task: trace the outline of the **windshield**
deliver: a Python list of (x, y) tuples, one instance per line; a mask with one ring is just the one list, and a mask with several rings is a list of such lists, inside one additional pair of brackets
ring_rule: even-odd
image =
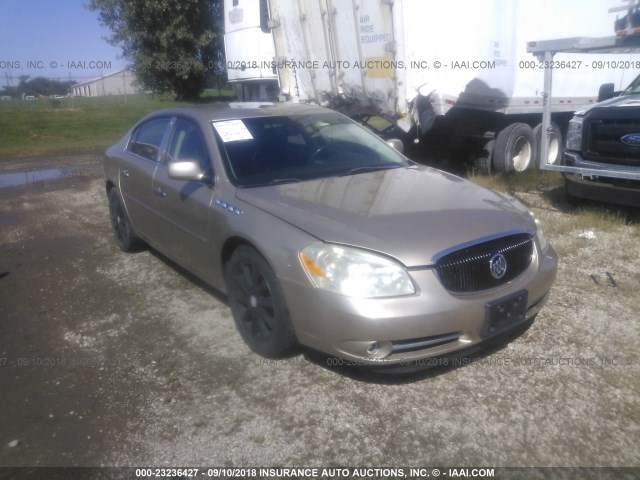
[(640, 93), (640, 76), (639, 76), (635, 78), (635, 79), (627, 88), (623, 93), (624, 95)]
[(295, 116), (279, 116), (259, 117), (212, 122), (225, 161), (228, 175), (234, 184), (241, 187), (251, 187), (308, 180), (332, 176), (349, 175), (370, 171), (409, 166), (413, 164), (380, 139), (352, 121), (333, 112)]

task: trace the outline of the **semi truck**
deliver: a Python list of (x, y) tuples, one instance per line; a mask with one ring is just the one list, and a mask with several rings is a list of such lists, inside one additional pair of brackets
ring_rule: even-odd
[[(526, 46), (533, 37), (542, 40), (574, 35), (608, 35), (614, 20), (606, 9), (620, 0), (603, 3), (578, 0), (479, 0), (459, 2), (404, 0), (225, 0), (225, 43), (228, 78), (236, 87), (239, 99), (246, 101), (287, 101), (318, 104), (337, 109), (367, 124), (383, 136), (401, 136), (407, 148), (419, 148), (419, 144), (446, 151), (448, 157), (473, 162), (480, 170), (504, 172), (523, 171), (541, 162), (542, 116), (544, 102), (549, 102), (549, 125), (544, 130), (548, 143), (543, 164), (560, 164), (564, 136), (573, 113), (597, 103), (600, 85), (611, 84), (620, 91), (640, 72), (637, 53), (621, 53), (613, 57), (594, 55), (587, 60), (571, 53), (557, 53), (549, 63), (532, 57)], [(547, 66), (555, 71), (555, 96), (547, 99), (544, 87), (544, 71)], [(625, 68), (608, 68), (614, 60)]]

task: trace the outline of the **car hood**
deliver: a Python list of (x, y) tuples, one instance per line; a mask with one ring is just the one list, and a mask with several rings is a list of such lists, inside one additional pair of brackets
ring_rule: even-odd
[(535, 232), (535, 223), (524, 207), (517, 201), (450, 174), (429, 167), (417, 166), (273, 186), (237, 189), (237, 198), (269, 213), (307, 232), (322, 241), (355, 246), (384, 253), (396, 258), (408, 267), (430, 265), (438, 254), (452, 248), (502, 234), (518, 231)]
[(606, 108), (631, 107), (640, 107), (640, 94), (630, 94), (628, 95), (621, 95), (593, 105), (576, 113), (576, 115), (584, 115), (593, 109)]

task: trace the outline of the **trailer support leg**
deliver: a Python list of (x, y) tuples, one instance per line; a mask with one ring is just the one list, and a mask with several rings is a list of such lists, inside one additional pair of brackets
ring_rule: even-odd
[(544, 169), (548, 162), (549, 146), (549, 140), (551, 120), (552, 77), (553, 68), (549, 68), (552, 64), (554, 52), (548, 51), (544, 51), (544, 58), (545, 65), (544, 76), (543, 108), (542, 125), (542, 131), (540, 149), (539, 164), (539, 168)]

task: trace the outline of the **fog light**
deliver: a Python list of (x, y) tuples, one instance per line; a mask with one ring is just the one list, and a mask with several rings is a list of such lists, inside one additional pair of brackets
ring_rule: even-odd
[(384, 341), (382, 342), (373, 342), (366, 348), (366, 352), (369, 357), (379, 359), (386, 357), (391, 354), (392, 350), (392, 346), (391, 342)]

